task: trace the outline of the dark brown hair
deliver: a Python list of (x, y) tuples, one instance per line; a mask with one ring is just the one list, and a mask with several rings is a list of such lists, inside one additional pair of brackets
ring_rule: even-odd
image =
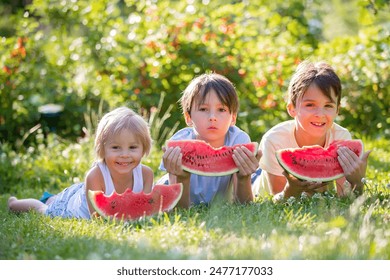
[(340, 79), (339, 78), (330, 65), (324, 62), (313, 63), (309, 61), (303, 61), (297, 68), (290, 82), (288, 90), (287, 103), (296, 106), (296, 101), (303, 96), (310, 85), (315, 84), (321, 91), (327, 97), (332, 100), (331, 94), (333, 90), (337, 100), (333, 100), (335, 101), (337, 106), (340, 106), (342, 88)]
[(207, 74), (203, 74), (193, 79), (184, 91), (182, 96), (180, 100), (183, 113), (187, 113), (190, 114), (192, 105), (195, 101), (197, 105), (203, 104), (206, 97), (211, 90), (215, 91), (219, 99), (224, 106), (228, 107), (230, 114), (237, 114), (239, 106), (238, 97), (234, 85), (225, 77), (219, 74), (213, 73), (209, 73)]

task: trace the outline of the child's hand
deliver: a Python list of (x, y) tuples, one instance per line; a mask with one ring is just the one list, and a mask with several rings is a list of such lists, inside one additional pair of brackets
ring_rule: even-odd
[(171, 174), (171, 175), (180, 176), (189, 176), (189, 173), (183, 170), (182, 167), (182, 156), (180, 147), (171, 147), (167, 149), (163, 146), (163, 151), (165, 151), (163, 158), (164, 167), (166, 168), (167, 172)]
[(233, 159), (239, 170), (238, 175), (239, 176), (243, 177), (244, 176), (249, 176), (256, 171), (259, 166), (259, 161), (263, 153), (259, 150), (256, 156), (248, 149), (244, 146), (241, 146), (234, 149), (233, 154)]
[(297, 178), (290, 174), (286, 171), (284, 171), (283, 174), (286, 178), (287, 182), (286, 186), (284, 190), (285, 194), (285, 198), (292, 197), (290, 196), (298, 197), (304, 192), (308, 194), (310, 196), (314, 194), (314, 193), (321, 192), (319, 193), (325, 192), (328, 188), (328, 183), (326, 182), (316, 182), (304, 181)]
[(367, 165), (368, 157), (371, 152), (372, 151), (368, 151), (363, 154), (362, 158), (358, 157), (353, 151), (346, 147), (340, 147), (337, 152), (339, 156), (338, 157), (339, 162), (344, 172), (345, 177), (348, 182), (354, 187), (362, 185), (361, 180), (365, 176)]

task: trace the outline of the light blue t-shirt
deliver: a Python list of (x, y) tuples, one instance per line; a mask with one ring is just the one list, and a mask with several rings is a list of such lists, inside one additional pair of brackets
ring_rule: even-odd
[[(229, 195), (228, 193), (232, 175), (222, 176), (214, 176), (214, 177), (191, 174), (190, 181), (190, 200), (192, 204), (209, 203), (217, 196), (221, 195), (225, 197)], [(237, 127), (235, 126), (231, 126), (226, 134), (224, 144), (226, 146), (232, 146), (238, 144), (250, 143), (250, 139), (249, 135)], [(175, 133), (170, 140), (195, 140), (196, 136), (192, 127), (187, 127)], [(168, 176), (166, 175), (156, 183), (167, 183)], [(159, 169), (166, 171), (162, 160)]]

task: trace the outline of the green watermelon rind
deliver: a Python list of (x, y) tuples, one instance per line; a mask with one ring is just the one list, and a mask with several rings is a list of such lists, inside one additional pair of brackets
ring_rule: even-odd
[(238, 168), (234, 168), (224, 172), (205, 172), (194, 169), (189, 168), (183, 165), (183, 167), (182, 165), (183, 170), (187, 171), (190, 173), (198, 175), (211, 177), (214, 176), (225, 176), (233, 174), (237, 172), (238, 172), (239, 169)]
[[(100, 209), (100, 208), (95, 202), (95, 197), (100, 194), (101, 194), (105, 195), (106, 197), (110, 197), (111, 196), (106, 196), (104, 193), (103, 191), (96, 191), (88, 190), (88, 197), (92, 205), (92, 206), (98, 214), (104, 218), (109, 218), (109, 215), (108, 215)], [(115, 193), (111, 194), (114, 195), (114, 194)]]
[[(198, 175), (207, 176), (224, 176), (233, 174), (239, 171), (238, 167), (232, 167), (231, 169), (224, 171), (220, 172), (214, 171), (204, 172), (200, 170), (194, 169), (191, 168), (182, 164), (182, 166), (183, 170), (187, 171), (190, 173)], [(199, 145), (207, 145), (208, 148), (210, 148), (216, 152), (223, 149), (223, 148), (227, 148), (230, 146), (223, 146), (219, 148), (215, 148), (210, 145), (206, 142), (201, 140), (170, 140), (166, 142), (166, 146), (170, 148), (170, 143), (175, 142), (190, 142)], [(258, 151), (258, 143), (256, 142), (252, 142), (248, 143), (242, 144), (237, 144), (230, 147), (244, 146), (249, 149), (248, 146), (254, 146), (254, 153), (255, 157)]]
[[(290, 168), (287, 163), (282, 160), (282, 156), (281, 155), (284, 151), (288, 151), (303, 150), (309, 148), (316, 148), (321, 149), (325, 151), (328, 149), (324, 148), (318, 145), (313, 145), (315, 146), (305, 146), (301, 148), (283, 149), (276, 151), (276, 157), (280, 165), (289, 173), (295, 177), (302, 180), (314, 182), (327, 182), (335, 180), (344, 177), (344, 173), (337, 174), (333, 176), (321, 177), (312, 177), (298, 173)], [(359, 157), (362, 158), (363, 154), (364, 148), (363, 142), (359, 139), (354, 139), (356, 140), (337, 140), (337, 142), (350, 141), (354, 141), (355, 143), (359, 143), (361, 147), (361, 149)]]
[[(99, 195), (103, 195), (106, 199), (110, 199), (114, 196), (133, 195), (131, 194), (138, 195), (143, 195), (152, 197), (156, 196), (157, 190), (162, 187), (164, 188), (171, 187), (174, 185), (180, 185), (180, 192), (176, 196), (176, 197), (165, 209), (161, 209), (161, 205), (158, 211), (149, 215), (143, 215), (142, 217), (151, 216), (159, 214), (162, 212), (167, 212), (171, 210), (176, 206), (180, 199), (182, 195), (183, 191), (183, 183), (177, 183), (170, 185), (155, 185), (151, 192), (146, 194), (142, 192), (140, 193), (132, 193), (131, 191), (127, 191), (122, 194), (118, 194), (114, 191), (111, 195), (105, 195), (103, 191), (98, 191), (88, 190), (88, 197), (90, 201), (92, 206), (99, 215), (106, 219), (114, 218), (117, 219), (117, 216), (108, 214), (104, 211), (96, 204), (95, 197)], [(119, 219), (130, 220), (138, 220), (142, 216), (132, 217), (128, 214), (126, 217), (122, 217)]]

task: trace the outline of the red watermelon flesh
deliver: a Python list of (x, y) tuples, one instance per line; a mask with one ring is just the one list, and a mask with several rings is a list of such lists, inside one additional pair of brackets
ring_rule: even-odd
[(92, 205), (98, 214), (106, 218), (112, 217), (114, 218), (126, 220), (136, 220), (142, 217), (154, 215), (163, 212), (171, 210), (178, 202), (182, 194), (183, 187), (181, 183), (168, 185), (155, 185), (151, 193), (146, 194), (142, 192), (140, 193), (134, 193), (128, 188), (124, 193), (120, 194), (114, 192), (109, 196), (105, 195), (102, 191), (93, 191), (89, 190), (88, 195)]
[(232, 157), (234, 149), (240, 146), (244, 146), (256, 155), (258, 147), (258, 143), (254, 142), (243, 144), (239, 144), (232, 146), (223, 146), (219, 148), (214, 148), (206, 142), (201, 140), (171, 140), (167, 142), (167, 147), (180, 147), (182, 155), (182, 168), (191, 173), (206, 176), (222, 176), (232, 174), (238, 171), (238, 169)]
[(361, 157), (363, 153), (363, 144), (361, 140), (336, 140), (330, 144), (328, 148), (325, 149), (318, 145), (292, 149), (281, 149), (276, 152), (276, 156), (279, 163), (286, 171), (298, 178), (303, 180), (321, 182), (331, 181), (344, 176), (342, 168), (338, 161), (338, 156), (337, 151), (340, 146), (345, 146), (352, 150), (357, 155)]

